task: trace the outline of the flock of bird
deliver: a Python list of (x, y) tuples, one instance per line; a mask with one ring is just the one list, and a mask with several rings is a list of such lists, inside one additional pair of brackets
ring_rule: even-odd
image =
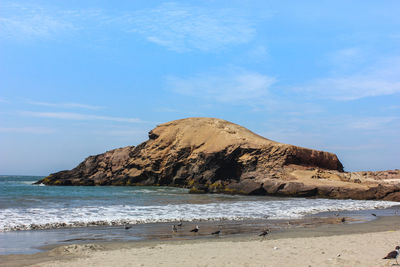
[[(400, 266), (400, 265), (397, 260), (398, 257), (400, 253), (400, 246), (396, 246), (394, 250), (388, 253), (383, 259), (394, 260), (392, 259), (396, 260), (396, 264), (392, 264), (393, 267), (395, 265)], [(270, 229), (266, 228), (259, 235), (257, 235), (262, 237), (261, 241), (266, 238), (266, 236), (270, 233)], [(178, 232), (178, 228), (182, 228), (183, 224), (182, 222), (177, 223), (179, 224), (173, 225), (172, 226), (172, 230), (174, 233)], [(198, 225), (196, 225), (195, 228), (191, 229), (190, 232), (197, 233), (198, 233), (200, 229)], [(213, 232), (212, 231), (211, 235), (216, 235), (218, 236), (221, 232), (221, 230), (218, 230)], [(128, 225), (124, 225), (124, 229), (127, 230), (131, 228), (133, 226)], [(344, 217), (340, 220), (344, 223), (346, 221)], [(376, 216), (375, 214), (371, 214), (372, 216)]]
[[(181, 228), (183, 225), (183, 223), (181, 222), (176, 225), (172, 225), (172, 231), (174, 232), (178, 232), (178, 228)], [(195, 228), (189, 231), (195, 233), (199, 232), (199, 228), (200, 229), (198, 225), (196, 225)], [(219, 230), (212, 232), (211, 235), (219, 235), (221, 232), (221, 230)]]
[[(183, 225), (182, 221), (177, 224), (172, 225), (172, 232), (176, 233), (180, 227), (181, 229)], [(259, 234), (263, 239), (269, 234), (270, 230), (271, 229), (266, 228)], [(215, 231), (210, 234), (212, 235), (219, 236), (221, 233), (221, 226), (219, 226), (220, 229)], [(189, 231), (195, 233), (199, 232), (200, 229), (198, 225), (196, 225), (195, 228), (194, 228)], [(126, 225), (125, 223), (124, 228), (126, 230), (128, 230), (133, 227), (130, 225)]]

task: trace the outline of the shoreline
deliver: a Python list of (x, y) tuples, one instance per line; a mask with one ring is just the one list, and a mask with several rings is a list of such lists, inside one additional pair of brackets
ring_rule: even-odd
[[(294, 244), (305, 242), (312, 242), (319, 239), (330, 240), (335, 243), (328, 245), (339, 244), (344, 240), (351, 238), (360, 239), (367, 237), (368, 240), (374, 238), (386, 240), (388, 244), (380, 249), (393, 250), (392, 246), (388, 237), (394, 236), (395, 240), (400, 240), (400, 216), (386, 216), (384, 217), (378, 217), (374, 220), (362, 223), (346, 223), (342, 224), (323, 221), (318, 221), (319, 223), (304, 222), (289, 228), (277, 230), (277, 228), (271, 227), (271, 232), (265, 240), (261, 243), (261, 238), (257, 235), (263, 222), (247, 222), (247, 224), (238, 224), (235, 226), (244, 227), (253, 226), (250, 232), (223, 235), (218, 237), (207, 235), (200, 235), (193, 238), (184, 237), (180, 239), (173, 239), (169, 238), (130, 242), (97, 242), (95, 243), (85, 242), (81, 244), (71, 244), (63, 246), (51, 246), (47, 247), (48, 251), (27, 255), (21, 254), (0, 256), (0, 264), (3, 266), (25, 266), (35, 264), (40, 264), (37, 266), (56, 266), (62, 264), (65, 266), (76, 266), (84, 263), (78, 261), (85, 260), (93, 260), (93, 265), (101, 255), (110, 254), (110, 257), (116, 253), (119, 254), (123, 251), (144, 251), (149, 254), (156, 248), (167, 250), (172, 249), (173, 251), (179, 247), (185, 247), (185, 253), (189, 253), (193, 249), (199, 247), (206, 250), (210, 247), (214, 247), (218, 241), (218, 246), (227, 246), (227, 251), (235, 248), (239, 243), (242, 246), (248, 245), (257, 248), (258, 243), (268, 246), (264, 244), (275, 244), (273, 247), (279, 248), (283, 243)], [(208, 223), (208, 229), (205, 224), (200, 225), (200, 229), (205, 232), (217, 228), (218, 224), (214, 223)], [(361, 241), (360, 245), (364, 244), (369, 246), (374, 244), (365, 244), (371, 241)], [(326, 249), (322, 243), (317, 249)], [(248, 258), (250, 265), (251, 267), (252, 259)], [(146, 258), (141, 258), (145, 264)], [(386, 255), (379, 254), (381, 258)], [(229, 265), (235, 266), (235, 262)], [(376, 264), (370, 266), (381, 266)], [(186, 257), (182, 254), (182, 259)], [(233, 253), (235, 254), (232, 250), (229, 254)], [(272, 264), (267, 266), (276, 266)], [(214, 266), (211, 261), (211, 266)]]
[[(0, 255), (19, 254), (32, 254), (45, 251), (51, 248), (63, 245), (89, 243), (128, 242), (142, 242), (154, 240), (160, 241), (165, 240), (189, 240), (207, 238), (213, 232), (217, 230), (222, 230), (221, 236), (237, 236), (249, 234), (256, 234), (262, 231), (267, 226), (275, 233), (285, 231), (292, 228), (313, 227), (323, 224), (335, 224), (342, 223), (341, 220), (344, 216), (347, 223), (364, 223), (376, 219), (371, 213), (375, 213), (379, 216), (392, 216), (398, 213), (399, 206), (383, 209), (350, 211), (332, 212), (325, 212), (311, 215), (307, 215), (302, 218), (282, 219), (272, 219), (268, 217), (261, 219), (225, 220), (205, 220), (183, 221), (183, 227), (178, 227), (177, 232), (172, 232), (172, 226), (179, 221), (167, 222), (161, 222), (137, 224), (129, 224), (129, 230), (125, 230), (125, 225), (101, 225), (86, 227), (68, 227), (49, 229), (42, 229), (0, 232)], [(195, 235), (189, 231), (199, 224), (201, 231)]]

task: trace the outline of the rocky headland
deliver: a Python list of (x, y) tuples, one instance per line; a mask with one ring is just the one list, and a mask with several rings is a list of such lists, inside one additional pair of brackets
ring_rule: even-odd
[(209, 118), (188, 118), (161, 124), (149, 132), (149, 139), (137, 146), (130, 146), (113, 150), (97, 155), (89, 157), (73, 169), (54, 173), (37, 182), (50, 185), (132, 185), (172, 186), (189, 188), (191, 193), (220, 193), (311, 197), (365, 199), (376, 199), (400, 201), (400, 170), (369, 172), (343, 172), (343, 166), (335, 154), (279, 143), (260, 136), (240, 126), (221, 119)]

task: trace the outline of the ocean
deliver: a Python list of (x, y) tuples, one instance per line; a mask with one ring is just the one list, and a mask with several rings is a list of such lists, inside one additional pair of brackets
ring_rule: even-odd
[(240, 221), (266, 219), (270, 220), (297, 219), (329, 212), (369, 211), (379, 209), (385, 209), (398, 205), (398, 202), (353, 200), (310, 199), (304, 198), (287, 198), (263, 196), (250, 196), (211, 194), (189, 194), (187, 189), (167, 187), (149, 187), (109, 186), (100, 187), (70, 186), (55, 186), (33, 185), (32, 183), (43, 177), (33, 176), (0, 176), (0, 254), (21, 253), (33, 253), (39, 251), (38, 247), (52, 244), (56, 244), (66, 240), (81, 239), (83, 234), (89, 240), (95, 238), (103, 240), (133, 240), (140, 238), (131, 233), (128, 237), (124, 231), (109, 231), (110, 227), (121, 229), (122, 225), (148, 225), (158, 223), (165, 223), (203, 221)]

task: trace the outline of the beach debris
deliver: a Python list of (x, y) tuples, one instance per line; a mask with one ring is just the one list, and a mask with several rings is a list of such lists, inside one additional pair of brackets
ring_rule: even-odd
[(189, 232), (192, 232), (197, 233), (199, 231), (199, 227), (197, 224), (196, 227)]
[(130, 225), (126, 225), (125, 223), (124, 228), (126, 230), (127, 230), (133, 227)]
[(173, 232), (177, 232), (177, 226), (176, 225), (172, 225), (172, 230)]
[(104, 247), (100, 245), (94, 244), (84, 244), (80, 245), (76, 244), (71, 244), (73, 245), (69, 245), (56, 248), (51, 250), (49, 254), (56, 254), (60, 253), (63, 255), (86, 255), (94, 251), (99, 251), (104, 249)]
[(396, 264), (392, 264), (392, 266), (395, 265), (399, 265), (397, 259), (398, 256), (400, 251), (400, 246), (396, 246), (394, 251), (389, 252), (383, 259), (390, 259), (388, 260), (394, 259), (396, 260)]
[(335, 257), (341, 257), (341, 254), (339, 254)]
[(271, 229), (268, 228), (264, 229), (262, 233), (259, 234), (259, 236), (262, 236), (262, 240), (269, 234), (270, 230)]
[(274, 250), (278, 250), (280, 248), (276, 247), (273, 247)]

